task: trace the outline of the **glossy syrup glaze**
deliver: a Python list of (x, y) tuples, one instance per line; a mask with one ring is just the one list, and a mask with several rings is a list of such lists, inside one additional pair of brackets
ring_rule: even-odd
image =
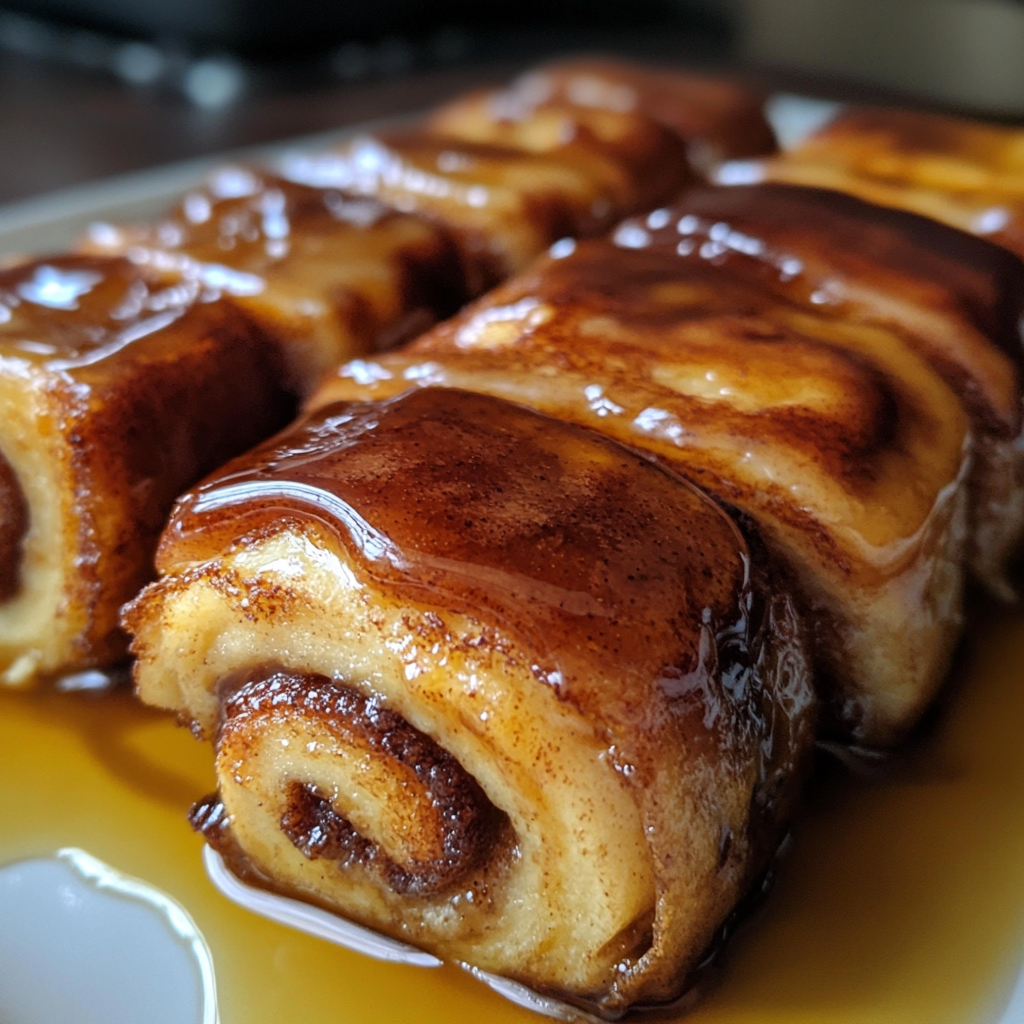
[(83, 245), (87, 250), (125, 254), (134, 262), (173, 279), (183, 277), (232, 295), (280, 339), (285, 350), (310, 345), (309, 336), (319, 337), (321, 352), (309, 358), (305, 375), (313, 378), (341, 359), (388, 346), (451, 313), (485, 285), (478, 272), (463, 260), (453, 240), (445, 230), (420, 218), (390, 211), (372, 198), (303, 185), (245, 166), (225, 166), (210, 174), (204, 186), (188, 193), (170, 215), (151, 225), (121, 228), (105, 224), (93, 224)]
[[(988, 426), (1012, 435), (1019, 431), (1024, 347), (1024, 263), (1002, 247), (914, 213), (883, 207), (835, 191), (779, 184), (690, 189), (678, 203), (621, 225), (615, 239), (623, 247), (648, 247), (753, 277), (778, 293), (826, 314), (872, 320), (902, 328), (940, 365), (969, 401), (980, 391)], [(915, 338), (915, 334), (944, 329), (953, 332), (954, 343), (939, 347), (931, 337)], [(947, 322), (936, 326), (930, 316), (935, 313)]]
[[(157, 558), (162, 573), (182, 572), (299, 519), (334, 538), (379, 602), (464, 616), (493, 629), (503, 654), (579, 712), (607, 746), (608, 756), (635, 793), (660, 880), (654, 937), (646, 954), (621, 967), (608, 1006), (679, 994), (681, 964), (693, 965), (694, 922), (681, 910), (680, 893), (693, 883), (686, 845), (708, 839), (691, 836), (696, 786), (741, 787), (746, 794), (735, 831), (710, 807), (718, 860), (710, 883), (737, 896), (764, 866), (793, 807), (812, 733), (814, 703), (795, 616), (780, 580), (766, 578), (766, 562), (719, 507), (687, 483), (603, 436), (492, 397), (434, 387), (382, 403), (342, 403), (326, 407), (185, 496), (173, 515)], [(243, 748), (234, 752), (230, 730), (221, 737), (220, 758), (239, 764)]]
[(861, 153), (859, 164), (865, 173), (882, 178), (887, 177), (957, 189), (1000, 187), (1021, 190), (1020, 172), (1024, 167), (1024, 133), (1017, 127), (1001, 126), (925, 112), (881, 107), (854, 107), (844, 111), (811, 139), (810, 144), (841, 148), (846, 140), (852, 156), (855, 149)]
[(425, 130), (359, 138), (329, 153), (293, 157), (284, 163), (286, 177), (314, 186), (339, 188), (375, 198), (402, 211), (417, 212), (456, 232), (468, 258), (492, 283), (525, 265), (558, 238), (600, 234), (625, 214), (674, 196), (690, 177), (680, 144), (671, 135), (655, 133), (655, 138), (644, 142), (643, 173), (631, 173), (630, 165), (636, 158), (628, 146), (616, 160), (621, 141), (611, 144), (593, 138), (566, 142), (538, 152), (515, 146), (516, 140), (499, 131), (497, 141), (477, 141), (433, 132)]
[[(24, 374), (19, 365), (33, 366), (33, 372), (56, 376), (57, 391), (66, 387), (73, 405), (89, 398), (88, 376), (103, 375), (106, 364), (131, 360), (133, 343), (150, 334), (173, 327), (196, 297), (195, 286), (164, 287), (143, 281), (127, 261), (88, 257), (61, 256), (48, 261), (29, 263), (0, 272), (0, 368), (15, 380)], [(23, 543), (31, 522), (22, 484), (9, 462), (0, 456), (0, 601), (18, 595), (24, 554)], [(8, 444), (30, 447), (32, 439), (9, 437)], [(31, 391), (21, 396), (4, 396), (10, 401), (33, 402)], [(39, 426), (48, 434), (46, 421)]]
[(540, 95), (535, 89), (514, 86), (505, 91), (485, 92), (452, 102), (431, 115), (424, 128), (427, 134), (445, 140), (498, 147), (535, 154), (544, 154), (578, 166), (609, 191), (614, 210), (646, 208), (676, 194), (690, 179), (685, 145), (677, 135), (636, 105), (617, 108), (576, 102), (571, 95), (556, 92)]
[[(82, 432), (103, 431), (78, 441), (90, 447), (80, 455), (85, 462), (114, 463), (131, 448), (130, 471), (161, 482), (147, 484), (169, 500), (165, 490), (213, 469), (229, 450), (239, 451), (285, 419), (291, 404), (279, 385), (281, 360), (272, 342), (229, 302), (191, 281), (163, 282), (122, 258), (76, 255), (36, 261), (0, 273), (0, 357), (14, 369), (22, 361), (51, 381), (67, 416), (80, 417)], [(214, 396), (229, 389), (235, 397), (229, 402)], [(168, 405), (179, 391), (178, 405)]]
[(1024, 256), (1024, 132), (1017, 128), (968, 121), (931, 113), (884, 108), (848, 108), (790, 152), (765, 162), (759, 173), (770, 179), (847, 191), (881, 205), (911, 210), (987, 238)]
[[(682, 719), (691, 744), (729, 746), (743, 734), (744, 713), (726, 714), (729, 692), (701, 692), (711, 661), (736, 682), (735, 691), (754, 701), (752, 638), (757, 634), (761, 598), (752, 591), (749, 549), (727, 516), (691, 486), (602, 436), (487, 396), (436, 387), (386, 403), (348, 404), (324, 408), (280, 440), (261, 447), (181, 499), (157, 556), (162, 568), (209, 555), (225, 540), (291, 512), (323, 520), (376, 582), (406, 599), (490, 619), (525, 641), (541, 660), (532, 668), (538, 678), (596, 717), (639, 728), (667, 705)], [(602, 670), (611, 657), (626, 677)]]
[(585, 57), (557, 62), (522, 76), (507, 93), (521, 104), (539, 105), (551, 101), (568, 101), (578, 106), (602, 110), (639, 111), (665, 125), (689, 144), (691, 157), (698, 171), (719, 160), (753, 156), (775, 151), (775, 137), (763, 114), (763, 96), (734, 81), (673, 70), (642, 68), (618, 61)]
[(48, 370), (71, 375), (102, 363), (130, 360), (140, 348), (135, 343), (174, 324), (197, 301), (198, 287), (190, 282), (167, 284), (148, 279), (127, 260), (89, 255), (66, 255), (28, 263), (0, 272), (0, 357), (27, 361)]
[[(322, 234), (332, 230), (368, 229), (394, 214), (373, 200), (296, 184), (256, 168), (228, 165), (210, 173), (203, 186), (187, 193), (169, 215), (146, 229), (145, 239), (171, 250), (185, 251), (206, 265), (229, 261), (233, 270), (259, 274), (291, 255), (304, 234)], [(120, 230), (100, 223), (91, 227), (88, 236), (100, 245), (110, 232)], [(237, 289), (244, 290), (246, 282), (239, 280)], [(224, 272), (227, 286), (233, 284)]]
[[(596, 435), (493, 398), (441, 388), (417, 392), (388, 403), (356, 403), (324, 408), (285, 436), (233, 464), (179, 502), (160, 548), (159, 563), (163, 570), (184, 558), (200, 560), (221, 542), (224, 528), (233, 536), (292, 510), (324, 519), (374, 579), (410, 599), (432, 600), (467, 614), (492, 615), (539, 650), (589, 663), (599, 649), (618, 654), (634, 650), (639, 675), (652, 658), (640, 651), (679, 646), (673, 658), (686, 673), (695, 669), (700, 636), (685, 625), (703, 620), (730, 623), (748, 582), (746, 545), (726, 516), (691, 487), (632, 453)], [(552, 663), (535, 668), (559, 690), (585, 691), (591, 671)], [(652, 535), (656, 522), (670, 547), (663, 550)], [(679, 613), (664, 622), (667, 604), (679, 605)], [(682, 588), (691, 598), (669, 601)]]
[(764, 508), (803, 532), (809, 544), (850, 546), (862, 567), (844, 562), (841, 546), (829, 555), (843, 571), (886, 574), (901, 569), (902, 551), (893, 545), (917, 534), (946, 487), (957, 480), (964, 466), (966, 422), (953, 393), (922, 360), (881, 329), (843, 323), (814, 314), (744, 277), (646, 245), (630, 248), (601, 240), (556, 247), (554, 255), (379, 366), (346, 367), (311, 401), (391, 393), (411, 387), (441, 383), (487, 390), (533, 404), (550, 414), (582, 422), (676, 462), (700, 484), (749, 509)]

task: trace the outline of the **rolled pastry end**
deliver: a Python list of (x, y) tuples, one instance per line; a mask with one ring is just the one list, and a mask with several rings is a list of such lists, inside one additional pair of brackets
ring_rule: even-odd
[(165, 574), (128, 607), (139, 693), (146, 702), (174, 710), (214, 742), (222, 815), (201, 804), (194, 817), (239, 871), (275, 890), (312, 902), (432, 952), (613, 1014), (640, 1002), (677, 997), (722, 923), (768, 862), (794, 804), (813, 730), (813, 702), (800, 631), (790, 600), (767, 584), (764, 559), (719, 507), (686, 482), (603, 436), (488, 396), (439, 387), (380, 403), (340, 403), (317, 413), (183, 497), (163, 539), (157, 567)]
[[(142, 699), (172, 707), (216, 738), (217, 779), (228, 830), (203, 830), (240, 873), (252, 875), (274, 890), (304, 899), (444, 956), (520, 980), (539, 989), (597, 1000), (615, 982), (616, 966), (626, 955), (636, 961), (650, 946), (656, 894), (652, 860), (628, 782), (614, 767), (593, 728), (534, 679), (528, 667), (487, 646), (494, 638), (461, 618), (365, 601), (361, 587), (343, 587), (345, 563), (298, 531), (270, 537), (184, 583), (165, 581), (146, 590), (131, 612), (141, 664), (137, 676)], [(279, 589), (268, 579), (282, 563), (302, 568), (303, 583)], [(343, 630), (325, 636), (324, 621), (343, 622)], [(170, 646), (189, 653), (175, 666)], [(238, 666), (264, 666), (239, 678)]]
[(127, 658), (127, 638), (119, 626), (120, 607), (154, 576), (153, 557), (160, 532), (177, 495), (224, 461), (275, 431), (289, 416), (293, 400), (281, 390), (281, 361), (269, 338), (228, 301), (200, 301), (194, 285), (161, 283), (123, 259), (71, 255), (23, 264), (0, 272), (0, 557), (0, 685), (19, 686), (72, 673), (112, 668)]

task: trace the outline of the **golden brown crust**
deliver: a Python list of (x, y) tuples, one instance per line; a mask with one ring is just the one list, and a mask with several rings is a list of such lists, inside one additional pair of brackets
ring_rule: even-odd
[[(527, 757), (533, 702), (554, 700), (564, 710), (544, 713), (549, 742), (567, 751), (596, 743), (639, 811), (638, 832), (654, 867), (653, 932), (629, 917), (576, 965), (553, 976), (549, 954), (494, 952), (493, 941), (474, 940), (487, 968), (612, 1009), (675, 995), (729, 909), (765, 864), (793, 807), (812, 734), (812, 703), (794, 610), (763, 561), (721, 509), (685, 481), (599, 434), (485, 395), (434, 387), (382, 403), (339, 404), (325, 408), (234, 464), (181, 499), (160, 547), (161, 580), (130, 606), (126, 622), (136, 635), (139, 686), (144, 698), (174, 706), (208, 731), (218, 683), (261, 668), (246, 658), (298, 658), (296, 646), (266, 648), (258, 638), (304, 616), (305, 602), (336, 601), (309, 576), (287, 572), (275, 597), (260, 576), (242, 581), (233, 567), (265, 547), (268, 568), (284, 564), (275, 545), (314, 542), (324, 567), (335, 550), (375, 632), (400, 608), (400, 642), (410, 658), (398, 691), (367, 654), (356, 655), (357, 675), (338, 663), (333, 683), (372, 693), (382, 686), (400, 716), (439, 714), (451, 754), (473, 736), (485, 742), (493, 767), (473, 769), (484, 792), (520, 742)], [(235, 837), (271, 878), (282, 855), (251, 821), (252, 798), (232, 778), (260, 779), (260, 806), (281, 806), (271, 826), (295, 850), (295, 825), (325, 819), (324, 808), (289, 789), (275, 797), (265, 782), (285, 739), (290, 765), (325, 732), (305, 722), (305, 697), (259, 700), (258, 718), (278, 706), (281, 724), (245, 731), (252, 753), (231, 745), (231, 726), (222, 726), (220, 779)], [(228, 673), (202, 649), (198, 607), (208, 600), (240, 604), (252, 642), (242, 644), (221, 628), (215, 644), (228, 654)], [(533, 864), (524, 813), (545, 819), (545, 797), (522, 795), (532, 811), (509, 810), (509, 796), (490, 796), (516, 826), (515, 864)], [(207, 666), (174, 697), (164, 687), (174, 667), (160, 653), (165, 638)], [(356, 649), (369, 628), (339, 610), (312, 613), (326, 645), (336, 618), (341, 646)], [(501, 902), (516, 868), (489, 874), (490, 930), (520, 918)], [(584, 849), (603, 848), (602, 829), (629, 825), (620, 815), (574, 824)], [(445, 955), (463, 956), (461, 943), (430, 927), (417, 932), (417, 941)], [(308, 881), (305, 897), (330, 904), (333, 882), (318, 883), (306, 856), (297, 869)], [(425, 689), (436, 657), (448, 698), (433, 705)], [(473, 695), (496, 685), (504, 697), (473, 715)], [(537, 780), (555, 769), (530, 755), (523, 766)], [(311, 763), (298, 777), (276, 767), (274, 778), (315, 779), (317, 768)], [(175, 637), (158, 625), (167, 615), (181, 624)], [(285, 888), (302, 885), (282, 867)], [(387, 912), (369, 919), (391, 930)], [(288, 679), (311, 669), (290, 663)], [(576, 785), (556, 771), (557, 786)], [(343, 862), (356, 840), (347, 836)]]
[[(389, 402), (326, 406), (279, 437), (232, 463), (178, 502), (161, 542), (157, 565), (163, 574), (184, 561), (205, 561), (222, 549), (225, 529), (233, 537), (289, 510), (318, 510), (368, 564), (378, 584), (422, 601), (431, 590), (446, 608), (478, 615), (489, 609), (506, 627), (537, 644), (541, 630), (552, 650), (574, 650), (583, 639), (585, 647), (645, 661), (636, 645), (655, 643), (653, 629), (668, 629), (662, 643), (675, 636), (673, 625), (655, 626), (671, 596), (699, 583), (702, 606), (719, 622), (738, 601), (744, 574), (739, 532), (708, 499), (648, 461), (598, 435), (484, 395), (432, 387)], [(671, 535), (673, 547), (659, 551), (650, 536), (656, 526), (662, 544)], [(659, 501), (675, 508), (671, 521), (660, 522)], [(582, 687), (591, 673), (581, 668), (572, 675)], [(687, 649), (687, 671), (695, 665), (696, 649)], [(588, 641), (577, 634), (580, 628), (594, 634)], [(603, 569), (594, 576), (595, 553)]]
[(898, 327), (927, 355), (964, 398), (982, 429), (1013, 437), (1020, 431), (1024, 360), (1021, 327), (1024, 322), (1024, 263), (1001, 247), (917, 214), (880, 206), (831, 190), (768, 183), (761, 185), (690, 189), (673, 207), (630, 222), (619, 232), (645, 238), (647, 245), (750, 277), (792, 300), (838, 318), (867, 320)]
[(702, 172), (722, 160), (762, 155), (775, 151), (775, 137), (763, 113), (764, 95), (735, 81), (704, 74), (634, 65), (612, 59), (583, 57), (555, 62), (523, 76), (513, 88), (536, 103), (547, 97), (567, 99), (578, 105), (602, 109), (639, 111), (659, 122), (687, 142), (695, 168)]
[(21, 489), (29, 497), (30, 531), (23, 546), (25, 580), (17, 600), (35, 601), (27, 574), (52, 581), (34, 613), (9, 600), (2, 610), (4, 669), (22, 662), (28, 675), (108, 664), (125, 654), (125, 639), (118, 625), (119, 608), (152, 576), (152, 555), (167, 513), (180, 490), (282, 424), (291, 402), (281, 389), (281, 365), (275, 346), (238, 310), (226, 302), (195, 302), (195, 292), (184, 285), (164, 285), (147, 278), (125, 260), (69, 255), (22, 266), (0, 274), (0, 291), (8, 317), (0, 327), (0, 381), (8, 411), (3, 447), (16, 462)]
[(652, 453), (757, 521), (777, 554), (793, 567), (815, 640), (816, 665), (834, 682), (829, 692), (834, 728), (865, 743), (893, 743), (919, 715), (942, 678), (959, 621), (969, 443), (967, 421), (954, 392), (901, 335), (873, 324), (845, 323), (801, 307), (748, 277), (647, 244), (626, 231), (620, 243), (589, 241), (547, 259), (394, 356), (344, 368), (311, 399), (311, 407), (341, 398), (384, 397), (416, 387), (446, 385), (500, 395), (597, 430)]
[(937, 371), (959, 398), (970, 417), (975, 449), (971, 477), (969, 563), (976, 576), (997, 593), (1006, 595), (1005, 566), (1024, 529), (1024, 446), (1021, 442), (1024, 371), (1024, 262), (1003, 247), (914, 213), (879, 206), (839, 192), (779, 184), (693, 189), (677, 205), (621, 225), (618, 237), (751, 279), (795, 303), (836, 319), (873, 323), (895, 331)]
[(528, 86), (515, 85), (506, 91), (480, 93), (455, 101), (431, 114), (418, 130), (387, 133), (346, 143), (331, 152), (290, 158), (284, 165), (289, 179), (375, 197), (390, 206), (429, 217), (457, 233), (468, 259), (492, 283), (523, 267), (558, 238), (597, 235), (625, 215), (672, 198), (692, 179), (685, 139), (642, 109), (623, 109), (574, 100), (567, 92), (537, 98)]
[(679, 137), (640, 109), (620, 110), (577, 103), (568, 97), (557, 95), (538, 97), (514, 85), (510, 90), (473, 94), (444, 106), (429, 117), (423, 128), (425, 134), (451, 145), (456, 142), (479, 146), (491, 146), (551, 158), (577, 167), (604, 190), (594, 201), (608, 207), (607, 214), (614, 220), (628, 210), (645, 209), (674, 196), (692, 178), (686, 166), (686, 150)]
[(126, 255), (135, 263), (170, 280), (184, 277), (231, 296), (279, 342), (297, 391), (308, 391), (320, 375), (343, 360), (388, 347), (455, 311), (470, 295), (481, 291), (484, 283), (464, 260), (446, 231), (422, 219), (386, 209), (372, 199), (301, 185), (253, 168), (226, 165), (211, 174), (203, 187), (190, 191), (170, 214), (154, 224), (123, 228), (95, 224), (81, 246), (87, 251)]
[(991, 240), (1024, 256), (1024, 133), (1020, 129), (958, 119), (931, 113), (884, 108), (848, 108), (793, 150), (763, 163), (762, 172), (766, 179), (847, 191), (879, 205), (907, 209)]
[[(635, 249), (604, 241), (579, 242), (567, 257), (547, 258), (397, 354), (370, 393), (383, 395), (408, 388), (410, 381), (431, 383), (430, 366), (486, 370), (514, 382), (519, 374), (535, 374), (539, 393), (546, 388), (567, 398), (564, 415), (619, 433), (633, 444), (648, 445), (710, 479), (722, 472), (712, 453), (699, 447), (709, 432), (755, 444), (765, 458), (789, 459), (792, 466), (814, 466), (825, 489), (843, 497), (842, 515), (868, 546), (881, 548), (919, 529), (940, 490), (956, 478), (963, 463), (964, 421), (953, 400), (951, 415), (942, 406), (953, 398), (922, 360), (901, 351), (907, 347), (888, 334), (815, 316), (751, 281), (646, 245)], [(345, 368), (310, 399), (310, 407), (359, 394), (351, 369)], [(651, 407), (672, 415), (688, 439), (677, 443), (642, 412)], [(886, 574), (884, 562), (863, 571)], [(597, 387), (604, 402), (583, 393)], [(420, 375), (405, 364), (423, 365)]]
[[(285, 172), (291, 178), (311, 184), (341, 188), (441, 223), (458, 237), (468, 260), (490, 285), (523, 267), (559, 237), (599, 235), (622, 216), (641, 207), (637, 202), (637, 185), (601, 153), (582, 147), (565, 146), (543, 153), (419, 132), (406, 132), (359, 138), (330, 153), (295, 158), (286, 165)], [(688, 171), (680, 153), (677, 160), (666, 159), (664, 166), (675, 181), (669, 197), (687, 181)]]

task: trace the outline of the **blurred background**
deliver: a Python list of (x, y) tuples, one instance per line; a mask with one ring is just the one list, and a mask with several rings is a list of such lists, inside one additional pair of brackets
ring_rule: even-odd
[(325, 130), (354, 122), (423, 109), (471, 86), (501, 81), (538, 59), (571, 51), (599, 51), (743, 75), (757, 85), (832, 98), (892, 101), (948, 109), (1011, 121), (1024, 121), (1024, 0), (521, 0), (512, 6), (467, 0), (361, 0), (3, 0), (0, 10), (0, 114), (4, 159), (0, 163), (0, 204), (118, 173)]

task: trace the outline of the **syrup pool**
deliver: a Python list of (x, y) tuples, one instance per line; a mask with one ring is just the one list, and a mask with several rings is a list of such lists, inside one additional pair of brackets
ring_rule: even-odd
[[(912, 748), (868, 777), (856, 777), (824, 758), (769, 899), (726, 948), (717, 985), (686, 1019), (691, 1024), (993, 1024), (1000, 1019), (1024, 957), (1024, 611), (974, 608), (971, 628), (941, 706)], [(401, 1020), (420, 1024), (535, 1023), (540, 1017), (501, 999), (454, 966), (431, 970), (374, 961), (246, 912), (217, 893), (204, 874), (200, 841), (184, 819), (191, 802), (214, 788), (211, 751), (168, 717), (140, 706), (125, 690), (105, 693), (0, 693), (0, 864), (52, 854), (61, 847), (77, 846), (172, 896), (189, 911), (212, 950), (223, 1024), (277, 1024), (284, 1020), (377, 1024)]]

